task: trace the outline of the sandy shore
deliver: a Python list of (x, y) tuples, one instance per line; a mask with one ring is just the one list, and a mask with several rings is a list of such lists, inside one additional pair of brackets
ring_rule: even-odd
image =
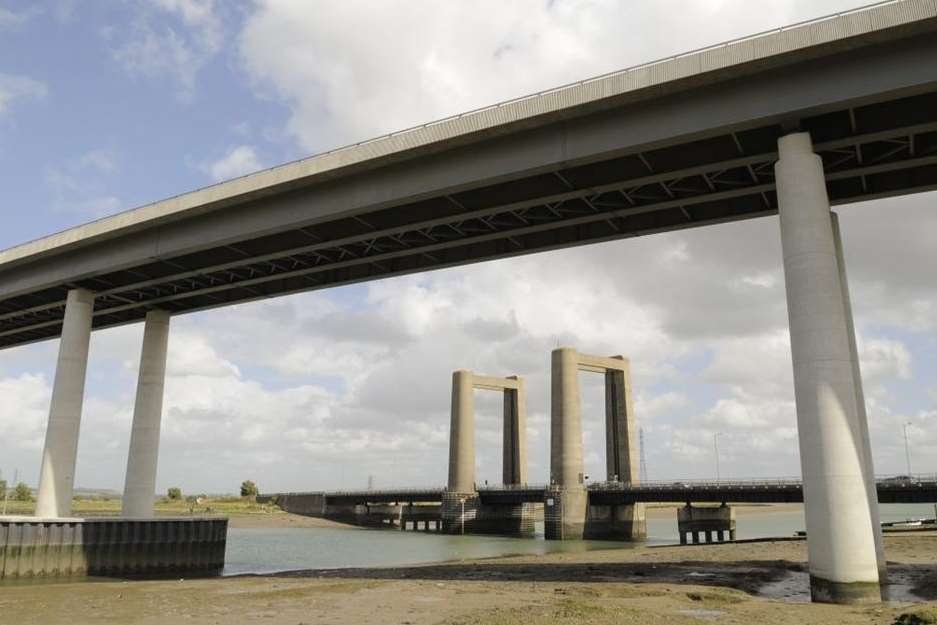
[[(290, 625), (322, 623), (490, 625), (601, 624), (770, 623), (774, 624), (893, 623), (897, 616), (910, 610), (931, 609), (937, 615), (937, 601), (916, 605), (896, 603), (859, 607), (816, 605), (803, 602), (805, 547), (803, 540), (729, 544), (658, 547), (489, 559), (422, 566), (331, 571), (302, 571), (264, 576), (191, 580), (10, 585), (0, 590), (0, 625), (190, 623), (195, 625), (265, 623)], [(937, 532), (886, 537), (891, 573), (905, 588), (937, 599)]]

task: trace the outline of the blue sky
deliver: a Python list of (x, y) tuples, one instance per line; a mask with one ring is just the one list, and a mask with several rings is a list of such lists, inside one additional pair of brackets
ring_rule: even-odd
[[(714, 472), (712, 433), (720, 432), (724, 476), (796, 475), (793, 399), (776, 219), (595, 246), (240, 306), (175, 319), (158, 487), (180, 485), (187, 491), (223, 491), (250, 477), (269, 490), (362, 485), (375, 473), (378, 483), (433, 484), (443, 481), (447, 449), (449, 374), (466, 366), (491, 375), (522, 374), (528, 378), (532, 480), (546, 479), (549, 350), (559, 341), (590, 351), (631, 356), (651, 478), (706, 477)], [(100, 217), (349, 142), (650, 59), (851, 7), (853, 2), (773, 1), (758, 5), (732, 0), (605, 2), (597, 0), (493, 2), (360, 2), (145, 0), (0, 2), (0, 247), (5, 248)], [(937, 471), (937, 283), (932, 279), (935, 194), (846, 207), (841, 211), (878, 471), (904, 472), (902, 424), (911, 422), (915, 471)], [(95, 333), (76, 479), (80, 486), (121, 488), (141, 328), (130, 327)], [(56, 342), (0, 353), (0, 469), (37, 480)], [(498, 480), (500, 462), (497, 398), (479, 395), (479, 479)], [(598, 380), (584, 378), (588, 473), (601, 476), (604, 461)]]

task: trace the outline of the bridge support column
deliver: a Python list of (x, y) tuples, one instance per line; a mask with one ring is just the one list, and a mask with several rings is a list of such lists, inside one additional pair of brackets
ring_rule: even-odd
[(588, 505), (588, 494), (585, 488), (582, 442), (580, 389), (578, 378), (579, 360), (577, 350), (570, 348), (558, 348), (551, 354), (551, 483), (545, 495), (544, 517), (546, 538), (556, 540), (582, 539), (584, 531)]
[(503, 484), (508, 485), (518, 485), (527, 483), (526, 404), (526, 399), (523, 379), (511, 375), (509, 379), (516, 380), (518, 385), (516, 389), (505, 388), (503, 392)]
[(880, 600), (880, 578), (869, 492), (874, 492), (874, 484), (868, 484), (871, 461), (866, 454), (868, 432), (859, 403), (860, 395), (849, 335), (850, 326), (821, 159), (813, 152), (809, 133), (795, 133), (779, 139), (779, 160), (775, 166), (792, 352), (805, 507), (812, 600), (819, 602), (849, 603)]
[(456, 370), (452, 376), (451, 417), (449, 467), (447, 491), (443, 495), (440, 514), (444, 533), (452, 534), (471, 533), (478, 506), (478, 499), (475, 481), (474, 377), (472, 371)]
[(475, 484), (475, 440), (473, 375), (471, 371), (459, 370), (452, 373), (452, 385), (451, 418), (448, 490), (455, 493), (474, 493), (476, 489)]
[(864, 476), (875, 542), (880, 585), (887, 582), (887, 564), (885, 556), (880, 516), (868, 425), (868, 420), (860, 369), (855, 330), (841, 235), (837, 213), (831, 213), (833, 234), (842, 289), (847, 323), (854, 382), (857, 393), (857, 405), (859, 409), (859, 423), (862, 430), (864, 465)]
[(75, 289), (68, 292), (43, 453), (36, 510), (36, 516), (46, 518), (66, 517), (70, 516), (79, 433), (93, 316), (94, 294), (86, 289)]
[[(606, 369), (605, 374), (606, 408), (606, 445), (607, 479), (631, 485), (639, 485), (639, 456), (633, 403), (629, 361), (618, 356), (622, 362), (621, 369)], [(599, 506), (590, 506), (586, 534), (586, 538), (639, 541), (646, 539), (646, 514), (644, 504), (638, 503), (629, 505)]]
[(475, 375), (472, 371), (460, 370), (453, 373), (449, 474), (447, 490), (443, 497), (441, 509), (442, 530), (450, 534), (479, 533), (509, 535), (524, 535), (533, 533), (533, 518), (530, 506), (523, 504), (481, 504), (475, 481), (474, 408), (474, 389), (479, 389), (503, 392), (503, 480), (506, 485), (518, 485), (526, 482), (526, 416), (524, 386), (523, 380), (517, 376), (502, 378)]
[(169, 312), (155, 310), (149, 312), (146, 316), (136, 397), (122, 504), (122, 516), (146, 518), (153, 517), (154, 498), (158, 459), (158, 453), (170, 324)]

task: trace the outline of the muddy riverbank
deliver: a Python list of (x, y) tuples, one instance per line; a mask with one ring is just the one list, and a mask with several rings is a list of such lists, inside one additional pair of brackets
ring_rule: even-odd
[[(269, 575), (190, 580), (13, 585), (0, 589), (0, 625), (141, 623), (241, 624), (261, 622), (274, 624), (363, 623), (539, 625), (549, 623), (606, 624), (756, 623), (893, 623), (897, 616), (912, 609), (937, 609), (937, 602), (911, 604), (903, 602), (857, 607), (810, 605), (783, 584), (806, 584), (804, 541), (768, 541), (736, 544), (655, 547), (463, 561), (421, 566), (288, 572)], [(937, 533), (887, 536), (886, 547), (893, 577), (931, 599), (937, 598)]]

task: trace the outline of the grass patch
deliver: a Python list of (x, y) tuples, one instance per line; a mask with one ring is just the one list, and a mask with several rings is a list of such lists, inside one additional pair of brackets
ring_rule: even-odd
[(573, 619), (577, 620), (594, 617), (608, 612), (607, 608), (590, 602), (571, 599), (562, 599), (554, 608), (554, 618), (559, 619)]
[(715, 591), (695, 591), (687, 592), (686, 595), (691, 601), (725, 605), (730, 604), (734, 604), (749, 600), (748, 596), (738, 591), (727, 590), (723, 591), (713, 590)]
[[(224, 496), (203, 498), (199, 504), (182, 500), (161, 499), (156, 501), (154, 510), (157, 516), (194, 516), (217, 515), (226, 516), (252, 514), (286, 514), (278, 506), (270, 504), (259, 504), (247, 498)], [(118, 516), (121, 511), (121, 501), (119, 497), (107, 498), (95, 498), (75, 497), (72, 503), (72, 514), (79, 517), (94, 516)], [(8, 501), (7, 513), (11, 515), (33, 515), (35, 508), (35, 502)]]

